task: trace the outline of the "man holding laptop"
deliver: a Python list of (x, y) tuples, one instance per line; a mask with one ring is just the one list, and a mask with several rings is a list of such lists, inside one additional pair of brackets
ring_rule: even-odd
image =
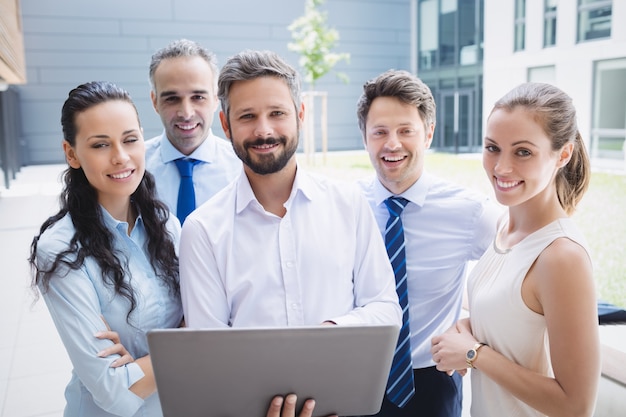
[[(375, 327), (394, 328), (395, 335), (378, 338), (391, 341), (388, 356), (382, 348), (373, 354), (370, 348), (355, 347), (342, 358), (361, 356), (358, 367), (368, 368), (391, 362), (402, 314), (396, 294), (394, 273), (368, 202), (355, 184), (336, 182), (306, 173), (298, 166), (295, 155), (305, 110), (301, 101), (299, 76), (296, 71), (275, 53), (267, 51), (243, 51), (228, 60), (221, 70), (218, 81), (218, 96), (221, 102), (220, 118), (226, 137), (231, 141), (236, 154), (243, 162), (243, 171), (237, 179), (188, 216), (184, 223), (180, 243), (180, 288), (186, 324), (191, 329), (263, 328), (296, 327), (311, 327), (327, 335), (363, 326), (369, 330)], [(234, 367), (250, 369), (243, 377), (249, 383), (258, 376), (258, 363), (269, 361), (259, 351), (252, 362), (238, 361)], [(335, 397), (349, 395), (335, 381), (324, 381)], [(371, 394), (357, 383), (345, 388), (354, 388), (353, 402)], [(317, 412), (339, 412), (319, 397)], [(205, 343), (204, 356), (216, 355), (216, 344)], [(288, 396), (280, 417), (289, 415), (292, 397)], [(381, 395), (387, 380), (388, 367), (380, 373)], [(284, 357), (294, 356), (293, 350), (287, 338)], [(272, 403), (270, 411), (277, 412), (283, 403)], [(324, 331), (320, 324), (341, 325)], [(324, 373), (318, 366), (311, 374)], [(272, 378), (280, 378), (277, 372), (270, 371)], [(268, 331), (260, 338), (271, 339)], [(296, 394), (311, 395), (308, 391)], [(293, 367), (285, 370), (293, 374)], [(247, 343), (234, 343), (240, 347)]]
[(395, 279), (382, 238), (366, 199), (354, 184), (340, 183), (308, 174), (298, 167), (295, 154), (305, 110), (300, 98), (300, 87), (298, 73), (276, 54), (268, 51), (244, 51), (229, 59), (222, 68), (218, 81), (218, 96), (221, 102), (220, 118), (226, 137), (231, 140), (236, 154), (243, 162), (243, 171), (240, 177), (191, 214), (183, 226), (180, 245), (180, 265), (181, 293), (186, 323), (191, 328), (308, 326), (323, 323), (338, 324), (391, 324), (400, 327), (401, 313), (395, 288)]

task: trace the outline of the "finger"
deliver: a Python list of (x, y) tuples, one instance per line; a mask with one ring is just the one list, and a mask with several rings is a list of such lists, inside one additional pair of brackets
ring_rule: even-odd
[(110, 331), (105, 331), (97, 332), (93, 335), (97, 338), (100, 339), (107, 339), (111, 340), (114, 344), (116, 344), (120, 343), (119, 333), (112, 331), (108, 330)]
[(114, 355), (119, 355), (119, 358), (117, 358), (112, 362), (111, 367), (118, 367), (134, 361), (134, 359), (132, 356), (125, 348), (122, 344), (116, 344), (98, 352), (96, 356), (104, 358)]
[(275, 396), (272, 400), (269, 407), (267, 412), (266, 417), (280, 417), (280, 412), (282, 407), (283, 401), (283, 397), (281, 396)]
[(296, 407), (297, 397), (295, 394), (290, 394), (285, 397), (281, 416), (284, 417), (295, 417), (295, 411)]
[(125, 354), (112, 362), (110, 365), (111, 368), (115, 368), (123, 366), (134, 361), (133, 357), (129, 354)]
[(311, 399), (307, 399), (304, 404), (301, 412), (299, 416), (300, 417), (310, 417), (312, 416), (315, 405), (315, 400)]
[(459, 374), (460, 375), (463, 377), (467, 374), (467, 369), (462, 369), (457, 371)]
[(123, 345), (119, 344), (114, 344), (102, 350), (97, 353), (97, 356), (102, 357), (107, 357), (112, 355), (117, 354), (121, 356), (128, 353), (125, 349)]

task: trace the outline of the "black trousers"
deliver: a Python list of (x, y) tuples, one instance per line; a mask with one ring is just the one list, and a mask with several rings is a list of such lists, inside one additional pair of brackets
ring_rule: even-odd
[(381, 410), (376, 416), (383, 417), (461, 417), (463, 396), (462, 383), (462, 377), (456, 372), (451, 376), (439, 371), (434, 366), (429, 368), (414, 369), (415, 390), (415, 394), (411, 399), (403, 408), (399, 408), (387, 400), (386, 395), (383, 401)]

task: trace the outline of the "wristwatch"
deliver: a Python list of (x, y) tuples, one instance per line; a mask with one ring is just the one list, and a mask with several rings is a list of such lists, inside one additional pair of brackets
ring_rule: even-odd
[(478, 350), (482, 347), (487, 345), (484, 343), (476, 343), (473, 347), (473, 348), (467, 351), (466, 356), (466, 362), (469, 368), (475, 368), (473, 364), (473, 363), (476, 359), (478, 356)]

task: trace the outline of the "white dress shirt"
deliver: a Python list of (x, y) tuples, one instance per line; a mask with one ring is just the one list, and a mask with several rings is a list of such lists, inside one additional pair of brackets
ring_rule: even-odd
[[(401, 215), (404, 227), (406, 248), (412, 357), (414, 369), (435, 366), (430, 352), (431, 338), (448, 330), (458, 319), (461, 311), (466, 279), (466, 270), (469, 262), (480, 258), (493, 239), (497, 220), (502, 210), (485, 196), (423, 172), (418, 181), (400, 196), (410, 200)], [(383, 235), (389, 215), (384, 200), (393, 195), (374, 177), (360, 184), (374, 212), (380, 230)]]
[(288, 212), (282, 218), (266, 211), (257, 200), (245, 173), (190, 215), (185, 222), (181, 236), (180, 257), (181, 292), (186, 323), (193, 328), (284, 326), (316, 325), (328, 320), (341, 324), (401, 324), (401, 312), (395, 290), (395, 280), (381, 236), (367, 202), (358, 188), (352, 184), (333, 182), (327, 178), (315, 177), (298, 169), (291, 194), (284, 206)]
[[(193, 168), (193, 179), (197, 208), (203, 203), (228, 184), (241, 172), (242, 163), (233, 151), (231, 143), (210, 133), (207, 139), (192, 153), (187, 157), (202, 161)], [(145, 142), (146, 150), (146, 169), (154, 175), (159, 199), (164, 202), (172, 213), (177, 213), (177, 205), (180, 182), (180, 174), (174, 161), (185, 156), (172, 145), (164, 133)]]

